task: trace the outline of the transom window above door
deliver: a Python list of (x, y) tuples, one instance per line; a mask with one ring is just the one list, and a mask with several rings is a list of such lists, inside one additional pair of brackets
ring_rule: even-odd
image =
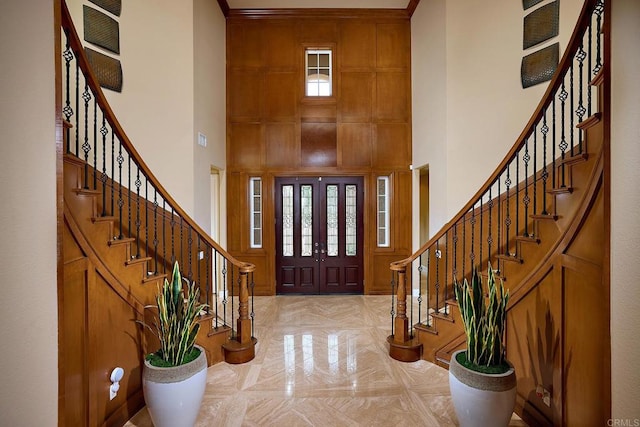
[(308, 48), (306, 51), (306, 67), (306, 96), (315, 97), (325, 97), (332, 96), (332, 49), (324, 49)]

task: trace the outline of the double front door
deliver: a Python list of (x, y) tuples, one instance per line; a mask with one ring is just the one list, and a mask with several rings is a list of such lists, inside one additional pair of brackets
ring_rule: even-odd
[(362, 177), (287, 177), (276, 178), (275, 197), (276, 229), (276, 277), (278, 294), (294, 293), (303, 294), (363, 293), (363, 204), (364, 190)]

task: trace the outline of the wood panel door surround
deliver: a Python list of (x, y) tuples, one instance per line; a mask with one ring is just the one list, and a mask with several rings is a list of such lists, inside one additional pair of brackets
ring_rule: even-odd
[(363, 206), (364, 190), (362, 177), (284, 177), (275, 179), (276, 276), (276, 293), (281, 294), (337, 294), (342, 293), (361, 294), (363, 290)]

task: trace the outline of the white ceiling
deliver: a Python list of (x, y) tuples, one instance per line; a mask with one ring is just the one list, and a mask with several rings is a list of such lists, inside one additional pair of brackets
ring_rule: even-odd
[(320, 8), (357, 8), (380, 9), (406, 9), (410, 0), (227, 0), (230, 9), (271, 9)]

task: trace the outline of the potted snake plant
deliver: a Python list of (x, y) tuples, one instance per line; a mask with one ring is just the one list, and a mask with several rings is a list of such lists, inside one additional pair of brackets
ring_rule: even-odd
[(505, 358), (504, 334), (506, 321), (506, 310), (510, 292), (505, 291), (502, 279), (498, 285), (493, 269), (489, 263), (486, 294), (477, 268), (473, 269), (471, 285), (466, 279), (461, 284), (456, 280), (454, 284), (455, 293), (464, 326), (467, 348), (453, 353), (449, 369), (449, 381), (453, 404), (461, 426), (508, 426), (514, 409), (516, 393), (516, 375), (513, 367)]
[(157, 309), (157, 317), (154, 321), (154, 328), (144, 325), (154, 333), (160, 342), (160, 349), (145, 356), (143, 372), (143, 390), (145, 401), (153, 423), (157, 427), (192, 427), (196, 420), (203, 397), (206, 384), (207, 361), (205, 351), (194, 343), (199, 329), (198, 317), (201, 311), (206, 305), (199, 302), (199, 288), (181, 276), (177, 261), (173, 269), (171, 281), (165, 278), (163, 286), (159, 288), (156, 297), (156, 306), (149, 306)]

